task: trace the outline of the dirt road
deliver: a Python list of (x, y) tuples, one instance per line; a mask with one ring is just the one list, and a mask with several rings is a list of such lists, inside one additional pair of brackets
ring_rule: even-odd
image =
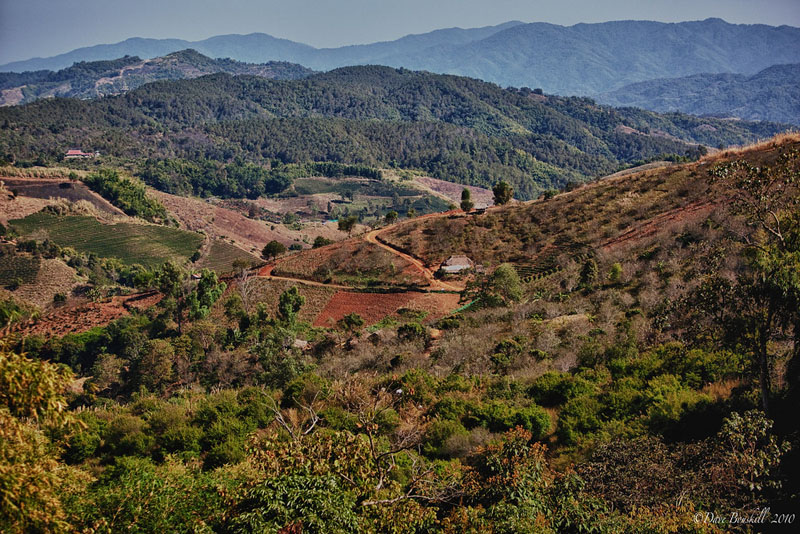
[(400, 257), (414, 265), (421, 273), (428, 283), (430, 289), (434, 291), (438, 290), (457, 291), (463, 290), (463, 287), (436, 279), (433, 271), (426, 266), (422, 261), (391, 246), (378, 238), (380, 234), (390, 227), (383, 228), (371, 231), (364, 235), (364, 240), (369, 243), (376, 245)]
[[(362, 236), (363, 240), (379, 247), (405, 260), (414, 266), (422, 275), (428, 284), (427, 290), (433, 292), (445, 291), (456, 292), (461, 292), (465, 286), (446, 282), (436, 279), (433, 271), (418, 259), (393, 247), (379, 239), (379, 235), (397, 225), (406, 223), (407, 221), (370, 231)], [(353, 287), (329, 283), (320, 282), (297, 278), (274, 276), (272, 272), (277, 263), (273, 262), (259, 269), (257, 276), (264, 278), (287, 281), (300, 284), (337, 289), (353, 290)], [(452, 211), (428, 214), (417, 219), (441, 217), (449, 217), (455, 215), (463, 215), (462, 211)]]

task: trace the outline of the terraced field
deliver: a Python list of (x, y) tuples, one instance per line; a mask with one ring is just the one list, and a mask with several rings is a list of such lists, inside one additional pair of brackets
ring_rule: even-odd
[(201, 268), (207, 268), (215, 271), (219, 274), (223, 274), (230, 273), (233, 269), (233, 263), (238, 260), (243, 260), (252, 265), (257, 265), (263, 262), (259, 258), (254, 255), (249, 253), (234, 245), (218, 240), (214, 240), (211, 244), (207, 253), (197, 262), (197, 266)]
[(336, 290), (325, 287), (319, 287), (303, 285), (281, 280), (272, 280), (261, 278), (256, 278), (251, 281), (253, 285), (252, 296), (253, 303), (264, 303), (270, 312), (277, 314), (277, 310), (280, 294), (295, 285), (306, 300), (300, 310), (299, 315), (300, 320), (313, 323), (317, 317), (327, 305)]
[(41, 262), (40, 258), (29, 254), (5, 254), (0, 257), (0, 286), (4, 287), (16, 280), (20, 281), (24, 284), (34, 282), (39, 271)]
[(277, 262), (273, 271), (274, 275), (353, 286), (388, 285), (424, 285), (426, 281), (422, 275), (414, 269), (412, 264), (401, 257), (385, 250), (376, 244), (364, 242), (357, 239), (352, 239), (332, 246), (306, 251), (300, 254), (291, 255)]
[(121, 223), (111, 225), (103, 224), (89, 216), (60, 216), (44, 213), (37, 213), (27, 217), (8, 222), (21, 237), (41, 240), (48, 239), (63, 247), (71, 247), (80, 252), (105, 257), (115, 257), (127, 264), (137, 263), (149, 267), (155, 267), (170, 259), (183, 262), (196, 251), (203, 241), (203, 237), (195, 233), (156, 225)]

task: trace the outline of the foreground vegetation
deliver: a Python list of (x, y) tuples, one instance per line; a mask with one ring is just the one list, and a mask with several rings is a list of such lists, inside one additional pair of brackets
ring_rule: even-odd
[[(797, 139), (790, 138), (751, 150), (689, 165), (654, 170), (599, 183), (535, 203), (508, 206), (460, 218), (430, 218), (402, 223), (390, 235), (429, 259), (466, 251), (488, 267), (467, 285), (462, 311), (432, 322), (421, 311), (405, 310), (367, 329), (357, 313), (344, 317), (335, 328), (314, 328), (303, 320), (308, 303), (300, 290), (285, 283), (270, 307), (261, 302), (246, 269), (224, 284), (209, 270), (192, 277), (176, 263), (164, 264), (137, 282), (164, 295), (158, 305), (78, 335), (6, 339), (0, 355), (0, 475), (0, 527), (9, 532), (586, 532), (687, 532), (758, 531), (796, 525), (800, 431), (793, 409), (800, 393), (800, 217), (796, 203), (800, 158)], [(768, 506), (764, 524), (719, 525), (710, 517), (757, 516)]]

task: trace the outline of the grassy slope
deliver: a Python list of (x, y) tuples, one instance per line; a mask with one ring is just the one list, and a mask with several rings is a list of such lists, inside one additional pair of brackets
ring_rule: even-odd
[(120, 223), (112, 225), (102, 224), (93, 218), (84, 216), (69, 216), (61, 217), (44, 213), (37, 213), (22, 219), (15, 220), (10, 222), (14, 229), (23, 237), (42, 239), (47, 238), (61, 246), (74, 248), (80, 252), (96, 254), (101, 257), (115, 257), (127, 264), (137, 263), (154, 268), (169, 259), (184, 261), (200, 246), (203, 238), (198, 234), (161, 226), (140, 224)]
[[(491, 209), (482, 215), (453, 219), (422, 219), (397, 226), (382, 237), (432, 264), (437, 264), (453, 254), (465, 253), (480, 263), (494, 265), (507, 261), (524, 264), (535, 263), (546, 256), (563, 255), (576, 257), (586, 252), (613, 249), (641, 242), (655, 234), (679, 233), (680, 227), (701, 221), (710, 215), (722, 213), (720, 192), (713, 188), (708, 172), (715, 160), (707, 158), (697, 163), (665, 166), (601, 180), (553, 198)], [(756, 148), (723, 155), (716, 158), (745, 157), (756, 162), (775, 158), (777, 144), (765, 143)], [(800, 138), (790, 136), (779, 144), (784, 148), (800, 146)]]

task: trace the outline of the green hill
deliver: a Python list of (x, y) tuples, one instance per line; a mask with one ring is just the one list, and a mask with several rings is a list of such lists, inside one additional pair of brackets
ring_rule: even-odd
[(12, 105), (28, 103), (43, 98), (61, 97), (92, 98), (121, 93), (158, 80), (186, 79), (221, 72), (237, 75), (245, 74), (278, 79), (298, 79), (313, 74), (311, 70), (296, 64), (281, 62), (271, 62), (263, 64), (242, 63), (231, 59), (212, 59), (188, 48), (157, 58), (143, 60), (136, 56), (125, 56), (119, 59), (76, 63), (69, 67), (56, 72), (45, 70), (20, 73), (0, 73), (0, 105)]
[(699, 145), (742, 144), (773, 135), (787, 127), (769, 123), (732, 122), (673, 113), (664, 115), (635, 109), (616, 109), (600, 106), (590, 99), (544, 95), (527, 89), (505, 89), (480, 80), (372, 66), (345, 68), (295, 81), (269, 80), (257, 77), (218, 74), (191, 80), (154, 82), (122, 96), (94, 101), (55, 99), (0, 110), (0, 153), (12, 160), (57, 160), (67, 147), (80, 146), (139, 165), (147, 159), (204, 159), (222, 162), (247, 161), (271, 168), (292, 162), (325, 161), (380, 167), (416, 168), (439, 178), (465, 184), (488, 186), (503, 178), (511, 182), (519, 199), (535, 198), (542, 190), (605, 175), (634, 162), (665, 156), (693, 158), (704, 151)]

